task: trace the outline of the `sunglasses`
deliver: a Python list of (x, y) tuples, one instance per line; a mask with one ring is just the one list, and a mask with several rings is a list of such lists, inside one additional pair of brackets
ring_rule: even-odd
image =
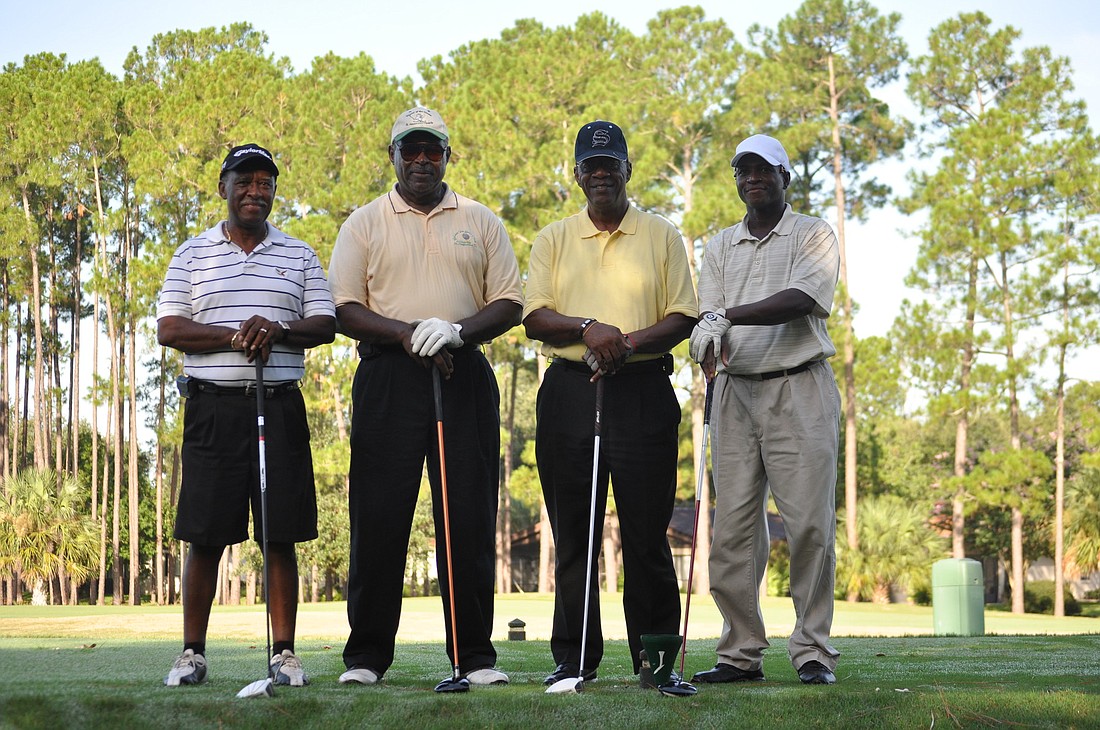
[(616, 158), (605, 156), (597, 156), (585, 160), (577, 164), (578, 169), (581, 174), (590, 174), (599, 169), (603, 169), (613, 173), (622, 170), (623, 162)]
[(439, 144), (409, 143), (398, 142), (396, 146), (400, 153), (402, 159), (406, 162), (414, 162), (422, 153), (430, 162), (438, 162), (442, 160), (445, 154), (446, 148)]

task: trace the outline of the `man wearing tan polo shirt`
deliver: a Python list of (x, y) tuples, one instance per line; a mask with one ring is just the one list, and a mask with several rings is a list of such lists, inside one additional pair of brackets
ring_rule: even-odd
[(758, 596), (769, 553), (766, 508), (769, 490), (783, 519), (790, 548), (790, 589), (798, 619), (788, 643), (788, 655), (803, 684), (833, 684), (838, 653), (830, 644), (835, 574), (835, 498), (839, 429), (839, 393), (827, 358), (836, 353), (826, 328), (839, 271), (839, 244), (829, 224), (819, 218), (794, 213), (784, 198), (790, 179), (790, 163), (781, 143), (770, 137), (756, 134), (739, 143), (732, 161), (738, 193), (748, 210), (744, 219), (708, 241), (698, 285), (702, 315), (690, 338), (692, 357), (702, 363), (707, 380), (714, 380), (712, 420), (712, 458), (716, 492), (715, 519), (709, 568), (712, 593), (724, 619), (716, 668), (695, 674), (692, 681), (717, 683), (763, 681), (763, 650), (768, 646)]
[[(442, 181), (451, 152), (448, 129), (437, 112), (419, 107), (401, 113), (393, 126), (388, 154), (398, 180), (391, 191), (353, 212), (341, 228), (332, 256), (330, 278), (340, 331), (359, 340), (360, 363), (354, 379), (349, 486), (351, 549), (347, 599), (351, 632), (342, 655), (347, 669), (340, 683), (377, 684), (392, 663), (400, 614), (407, 548), (425, 457), (427, 461), (439, 547), (437, 554), (449, 655), (456, 643), (450, 629), (456, 625), (460, 657), (451, 657), (471, 684), (506, 684), (509, 677), (495, 668), (496, 654), (492, 641), (496, 523), (499, 461), (499, 396), (495, 376), (479, 347), (517, 324), (523, 300), (516, 259), (504, 226), (488, 208), (453, 191)], [(431, 368), (443, 374), (446, 469), (454, 576), (449, 576), (442, 546), (444, 532)], [(447, 591), (455, 585), (455, 620), (452, 625)]]
[[(537, 465), (555, 540), (556, 597), (551, 649), (557, 666), (544, 683), (580, 676), (593, 680), (604, 651), (597, 600), (590, 603), (584, 667), (580, 667), (586, 580), (597, 586), (596, 576), (587, 574), (594, 437), (595, 381), (603, 379), (602, 437), (596, 514), (603, 516), (610, 477), (619, 517), (624, 565), (623, 601), (628, 641), (635, 673), (639, 670), (640, 635), (646, 633), (679, 634), (679, 588), (666, 535), (674, 503), (680, 407), (669, 379), (673, 364), (669, 350), (688, 336), (698, 312), (683, 238), (669, 221), (631, 206), (626, 189), (632, 170), (622, 129), (604, 120), (582, 126), (576, 138), (574, 178), (586, 197), (587, 206), (574, 215), (550, 225), (537, 235), (531, 252), (523, 322), (529, 337), (543, 341), (542, 352), (553, 359), (538, 393), (536, 444)], [(595, 524), (595, 545), (601, 544), (602, 516)]]

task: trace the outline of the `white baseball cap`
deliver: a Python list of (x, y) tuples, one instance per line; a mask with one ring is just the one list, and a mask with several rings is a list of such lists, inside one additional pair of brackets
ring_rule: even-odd
[(429, 132), (443, 141), (447, 141), (449, 136), (448, 130), (440, 114), (433, 110), (423, 107), (415, 107), (400, 114), (394, 124), (391, 133), (391, 144), (396, 142), (408, 134), (417, 131)]
[(741, 158), (749, 154), (756, 154), (772, 165), (781, 166), (789, 172), (791, 167), (788, 156), (780, 142), (774, 138), (763, 134), (757, 134), (749, 137), (738, 144), (734, 156), (731, 161), (731, 166), (735, 168)]

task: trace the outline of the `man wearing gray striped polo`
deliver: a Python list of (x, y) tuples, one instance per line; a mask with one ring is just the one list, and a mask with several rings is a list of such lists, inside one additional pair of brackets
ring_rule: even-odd
[(308, 426), (299, 381), (304, 376), (304, 349), (333, 341), (335, 334), (335, 309), (322, 267), (311, 247), (268, 224), (279, 170), (270, 152), (254, 143), (232, 148), (221, 166), (218, 193), (227, 203), (227, 219), (180, 245), (171, 260), (158, 304), (158, 341), (184, 353), (184, 376), (178, 380), (185, 403), (181, 490), (174, 536), (191, 544), (183, 571), (184, 647), (164, 682), (169, 686), (200, 684), (206, 677), (205, 639), (223, 548), (246, 540), (250, 504), (257, 542), (262, 535), (257, 437), (255, 357), (264, 359), (267, 498), (267, 590), (273, 637), (272, 675), (276, 683), (300, 687), (309, 682), (294, 651), (298, 580), (295, 543), (317, 538), (317, 512)]
[(696, 674), (691, 681), (718, 683), (763, 680), (763, 650), (768, 646), (758, 596), (769, 554), (766, 508), (769, 490), (782, 517), (790, 548), (790, 589), (798, 619), (788, 643), (789, 657), (803, 684), (833, 684), (838, 653), (830, 644), (835, 574), (835, 499), (839, 430), (839, 393), (827, 358), (836, 353), (826, 328), (839, 271), (839, 251), (836, 236), (824, 219), (794, 213), (784, 196), (790, 181), (790, 162), (781, 144), (771, 137), (755, 134), (740, 143), (732, 160), (737, 190), (748, 211), (741, 223), (721, 231), (707, 244), (699, 282), (700, 320), (690, 338), (691, 354), (714, 384), (712, 461), (716, 493), (714, 534), (709, 567), (712, 593), (724, 619), (716, 668)]

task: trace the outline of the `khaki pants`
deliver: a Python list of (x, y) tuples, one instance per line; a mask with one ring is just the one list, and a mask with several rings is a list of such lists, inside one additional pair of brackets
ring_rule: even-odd
[(791, 553), (790, 584), (797, 620), (787, 648), (795, 669), (814, 659), (833, 670), (840, 652), (829, 646), (835, 577), (835, 498), (839, 433), (839, 394), (831, 368), (824, 361), (801, 373), (765, 380), (718, 374), (714, 392), (712, 463), (716, 492), (715, 520), (709, 568), (713, 596), (724, 618), (724, 628), (717, 646), (718, 661), (746, 669), (760, 669), (767, 642), (758, 591), (769, 556), (769, 538), (765, 514), (769, 489), (784, 523)]

